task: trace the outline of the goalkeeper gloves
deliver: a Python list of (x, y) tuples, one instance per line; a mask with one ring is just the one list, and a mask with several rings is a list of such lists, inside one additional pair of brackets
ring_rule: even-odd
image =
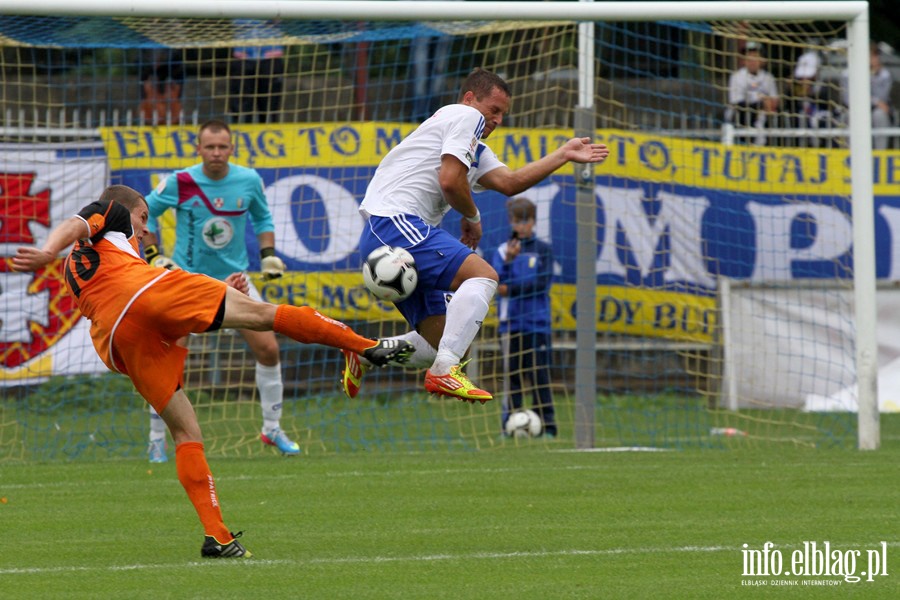
[(276, 256), (274, 248), (264, 248), (260, 249), (261, 269), (265, 281), (282, 277), (286, 268), (284, 263), (280, 258)]
[(170, 258), (161, 254), (157, 245), (151, 244), (144, 247), (144, 252), (147, 262), (152, 266), (165, 268), (170, 270), (179, 268), (177, 264)]

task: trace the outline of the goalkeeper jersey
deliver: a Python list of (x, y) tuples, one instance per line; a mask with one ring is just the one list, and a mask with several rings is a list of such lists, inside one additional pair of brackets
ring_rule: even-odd
[(172, 174), (157, 186), (146, 198), (149, 206), (151, 219), (149, 229), (156, 233), (155, 219), (171, 208), (176, 211), (176, 240), (172, 258), (179, 267), (189, 272), (202, 273), (223, 281), (231, 273), (248, 270), (249, 264), (246, 242), (246, 225), (249, 220), (255, 234), (274, 231), (273, 220), (264, 193), (263, 181), (254, 169), (231, 164), (226, 176), (218, 180), (209, 179), (203, 172), (203, 164), (198, 164)]

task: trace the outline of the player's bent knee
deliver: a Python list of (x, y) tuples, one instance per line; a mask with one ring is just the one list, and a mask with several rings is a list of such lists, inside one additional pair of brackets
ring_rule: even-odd
[(280, 353), (278, 344), (273, 332), (270, 339), (263, 338), (262, 343), (258, 339), (251, 349), (257, 362), (265, 366), (274, 366), (279, 364), (280, 360)]
[(489, 263), (479, 256), (475, 254), (471, 254), (462, 264), (457, 274), (464, 279), (481, 278), (491, 279), (495, 281), (499, 281), (499, 277), (495, 269)]

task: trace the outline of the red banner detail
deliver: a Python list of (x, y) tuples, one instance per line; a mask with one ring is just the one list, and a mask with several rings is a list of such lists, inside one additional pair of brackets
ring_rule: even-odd
[(50, 216), (49, 212), (50, 198), (50, 189), (45, 190), (36, 195), (28, 195), (36, 175), (35, 173), (0, 173), (0, 221), (0, 243), (11, 243), (30, 244), (34, 243), (28, 224), (33, 221), (45, 226), (50, 227)]
[[(63, 259), (57, 259), (35, 273), (34, 278), (28, 288), (28, 295), (39, 294), (45, 290), (49, 291), (47, 327), (31, 321), (30, 326), (32, 337), (30, 342), (0, 342), (0, 365), (8, 369), (16, 368), (46, 351), (73, 327), (80, 317), (74, 298), (67, 290), (62, 278)], [(10, 259), (0, 258), (0, 272), (12, 272)]]

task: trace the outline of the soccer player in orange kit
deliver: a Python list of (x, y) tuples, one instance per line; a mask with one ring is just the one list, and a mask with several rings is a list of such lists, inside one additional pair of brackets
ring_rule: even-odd
[(176, 468), (179, 479), (196, 510), (206, 533), (201, 552), (201, 557), (250, 557), (250, 553), (237, 539), (242, 533), (233, 533), (224, 524), (212, 474), (207, 464), (198, 419), (183, 389), (184, 360), (188, 350), (175, 342), (186, 335), (226, 328), (243, 328), (258, 331), (275, 331), (303, 343), (317, 343), (359, 353), (376, 365), (405, 363), (413, 347), (397, 340), (373, 340), (360, 336), (343, 323), (326, 317), (312, 308), (257, 302), (246, 295), (249, 284), (242, 273), (236, 273), (222, 282), (207, 276), (148, 265), (141, 256), (138, 245), (147, 232), (148, 206), (142, 195), (127, 186), (117, 185), (108, 187), (99, 198), (53, 230), (42, 248), (20, 247), (11, 262), (15, 271), (36, 271), (52, 261), (69, 245), (75, 244), (64, 265), (66, 284), (83, 315), (91, 321), (91, 335), (96, 351), (109, 369), (129, 376), (138, 392), (162, 416), (176, 444)]

